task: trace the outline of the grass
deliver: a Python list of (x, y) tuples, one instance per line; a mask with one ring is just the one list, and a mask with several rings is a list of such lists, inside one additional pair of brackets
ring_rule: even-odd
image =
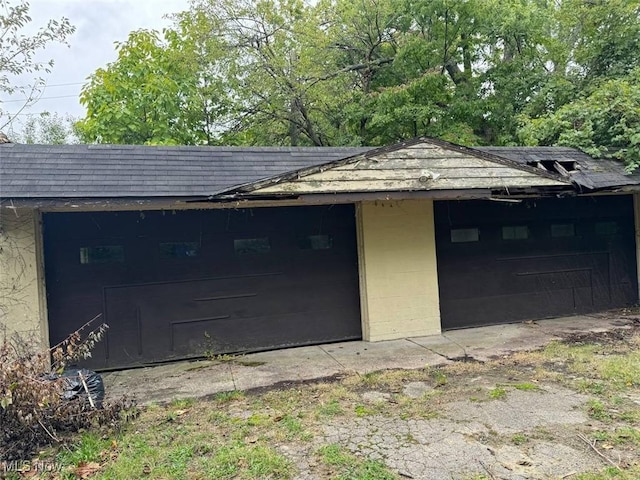
[(601, 400), (592, 399), (587, 402), (587, 410), (591, 418), (602, 421), (606, 421), (611, 419), (611, 417), (608, 413), (605, 405)]
[(523, 383), (518, 383), (513, 385), (513, 388), (523, 391), (539, 391), (540, 387), (537, 385), (533, 383), (529, 382), (521, 382)]
[(317, 411), (318, 416), (323, 417), (331, 417), (339, 415), (343, 413), (343, 409), (338, 401), (333, 399), (325, 404), (318, 406)]
[(64, 464), (76, 466), (83, 462), (96, 462), (101, 460), (101, 453), (109, 448), (109, 442), (100, 438), (99, 434), (91, 432), (82, 434), (77, 442), (73, 444), (71, 450), (62, 450), (58, 457), (58, 461)]
[(632, 427), (623, 426), (611, 430), (593, 432), (593, 438), (601, 442), (605, 442), (607, 444), (636, 448), (640, 448), (640, 430)]
[[(400, 478), (380, 460), (363, 455), (368, 449), (340, 443), (317, 446), (336, 438), (326, 436), (325, 426), (367, 425), (368, 419), (390, 420), (390, 426), (403, 421), (429, 420), (438, 417), (450, 402), (484, 402), (507, 399), (518, 390), (522, 394), (541, 395), (545, 385), (556, 383), (590, 397), (583, 406), (593, 426), (588, 435), (607, 453), (609, 448), (635, 455), (640, 448), (640, 407), (629, 399), (629, 393), (637, 394), (640, 380), (639, 343), (635, 338), (627, 342), (611, 343), (553, 343), (540, 351), (522, 353), (481, 364), (476, 362), (459, 362), (440, 368), (383, 371), (253, 393), (234, 391), (217, 394), (206, 400), (177, 399), (167, 404), (147, 407), (120, 432), (85, 432), (77, 436), (69, 450), (60, 450), (55, 459), (66, 466), (60, 478), (76, 478), (74, 468), (95, 461), (103, 467), (91, 478), (121, 480), (132, 478), (161, 479), (192, 479), (286, 480), (304, 473), (298, 471), (299, 458), (311, 457), (313, 476), (343, 480), (387, 480)], [(503, 436), (489, 431), (489, 442), (527, 450), (540, 441), (558, 442), (558, 432), (541, 428)], [(639, 467), (631, 466), (621, 472), (609, 469), (571, 477), (582, 480), (640, 479)], [(413, 382), (423, 382), (430, 387), (419, 400), (405, 395), (406, 386)], [(401, 434), (408, 445), (420, 445), (421, 437), (410, 430)], [(367, 401), (364, 394), (373, 391), (384, 393), (379, 402)], [(476, 474), (459, 478), (479, 480), (488, 477)]]
[(232, 444), (221, 446), (214, 454), (201, 462), (209, 479), (232, 479), (275, 478), (287, 479), (292, 476), (292, 463), (271, 448), (263, 445), (247, 445), (241, 442), (233, 442)]
[(518, 434), (514, 434), (511, 438), (511, 442), (516, 445), (521, 445), (527, 443), (529, 439), (528, 438), (525, 434), (519, 433)]
[(316, 453), (320, 460), (328, 469), (328, 476), (336, 480), (397, 480), (399, 477), (387, 469), (381, 461), (362, 459), (355, 456), (346, 450), (342, 446), (335, 444), (322, 446)]
[(507, 390), (502, 387), (498, 386), (488, 391), (488, 397), (494, 400), (502, 400), (506, 398), (507, 394)]
[(640, 469), (633, 467), (629, 470), (625, 471), (612, 467), (608, 467), (598, 472), (579, 474), (573, 477), (576, 480), (637, 480), (640, 476)]
[(640, 385), (640, 335), (630, 335), (627, 340), (619, 341), (600, 341), (596, 338), (575, 342), (554, 341), (540, 351), (517, 354), (512, 358), (518, 362), (528, 364), (535, 368), (537, 380), (554, 381), (562, 383), (566, 386), (593, 397), (587, 402), (586, 411), (591, 418), (604, 422), (625, 422), (631, 425), (640, 425), (640, 407), (627, 399), (621, 399), (628, 391), (637, 390)]

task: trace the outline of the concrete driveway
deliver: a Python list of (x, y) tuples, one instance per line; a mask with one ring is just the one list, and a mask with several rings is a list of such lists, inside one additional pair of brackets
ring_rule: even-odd
[(177, 398), (200, 398), (227, 391), (253, 389), (286, 383), (307, 381), (355, 373), (361, 374), (388, 369), (418, 369), (427, 366), (439, 366), (457, 361), (470, 360), (481, 361), (506, 355), (512, 352), (537, 349), (553, 341), (584, 332), (601, 332), (630, 327), (637, 321), (635, 316), (619, 311), (583, 316), (575, 316), (513, 324), (480, 327), (451, 331), (438, 335), (372, 343), (361, 341), (354, 341), (263, 352), (215, 360), (185, 361), (150, 367), (104, 373), (107, 397), (135, 396), (141, 404), (170, 401)]

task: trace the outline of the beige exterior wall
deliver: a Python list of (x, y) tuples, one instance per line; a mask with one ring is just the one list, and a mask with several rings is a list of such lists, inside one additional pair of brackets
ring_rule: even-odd
[(432, 199), (416, 200), (363, 202), (358, 205), (358, 236), (363, 334), (364, 340), (375, 341), (436, 334), (441, 332), (435, 241), (435, 232)]
[(48, 331), (46, 320), (42, 267), (40, 213), (30, 209), (12, 209), (7, 207), (0, 209), (0, 326), (6, 327), (6, 334), (21, 333), (25, 339), (37, 342), (44, 346), (48, 346)]

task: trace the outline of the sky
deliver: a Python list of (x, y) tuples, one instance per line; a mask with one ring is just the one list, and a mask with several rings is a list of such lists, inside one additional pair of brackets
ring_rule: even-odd
[[(156, 29), (160, 30), (170, 25), (170, 21), (163, 16), (188, 9), (189, 0), (29, 0), (31, 21), (29, 28), (35, 28), (45, 25), (49, 19), (67, 17), (76, 30), (69, 40), (69, 46), (53, 45), (40, 55), (41, 60), (53, 59), (55, 64), (51, 73), (46, 76), (47, 87), (39, 101), (21, 112), (20, 119), (25, 118), (25, 114), (45, 111), (82, 117), (85, 112), (78, 99), (80, 91), (88, 76), (98, 68), (105, 66), (117, 58), (113, 42), (124, 41), (130, 32), (141, 28)], [(4, 110), (14, 113), (25, 104), (18, 98), (6, 97), (0, 99)], [(10, 5), (18, 1), (9, 0)]]

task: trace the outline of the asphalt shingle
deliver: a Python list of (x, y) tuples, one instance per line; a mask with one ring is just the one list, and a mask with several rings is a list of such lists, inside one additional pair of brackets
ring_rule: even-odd
[(576, 184), (587, 189), (592, 190), (635, 185), (640, 185), (640, 173), (628, 174), (625, 170), (623, 164), (618, 161), (601, 158), (594, 158), (577, 149), (566, 147), (492, 147), (474, 147), (475, 149), (512, 160), (522, 164), (529, 164), (537, 162), (573, 162), (577, 163), (577, 169), (570, 173), (571, 180)]
[(117, 145), (41, 145), (1, 144), (0, 149), (0, 198), (66, 198), (179, 197), (207, 196), (221, 190), (281, 174), (289, 171), (333, 161), (365, 152), (369, 148), (296, 147), (168, 147)]
[[(0, 199), (54, 198), (191, 197), (207, 196), (242, 185), (361, 154), (372, 149), (351, 147), (227, 147), (96, 145), (42, 145), (0, 144)], [(475, 149), (524, 164), (547, 161), (574, 161), (579, 166), (571, 175), (571, 180), (579, 186), (590, 190), (612, 188), (640, 184), (640, 174), (627, 175), (621, 163), (604, 159), (595, 159), (575, 149), (563, 147), (476, 147)]]

